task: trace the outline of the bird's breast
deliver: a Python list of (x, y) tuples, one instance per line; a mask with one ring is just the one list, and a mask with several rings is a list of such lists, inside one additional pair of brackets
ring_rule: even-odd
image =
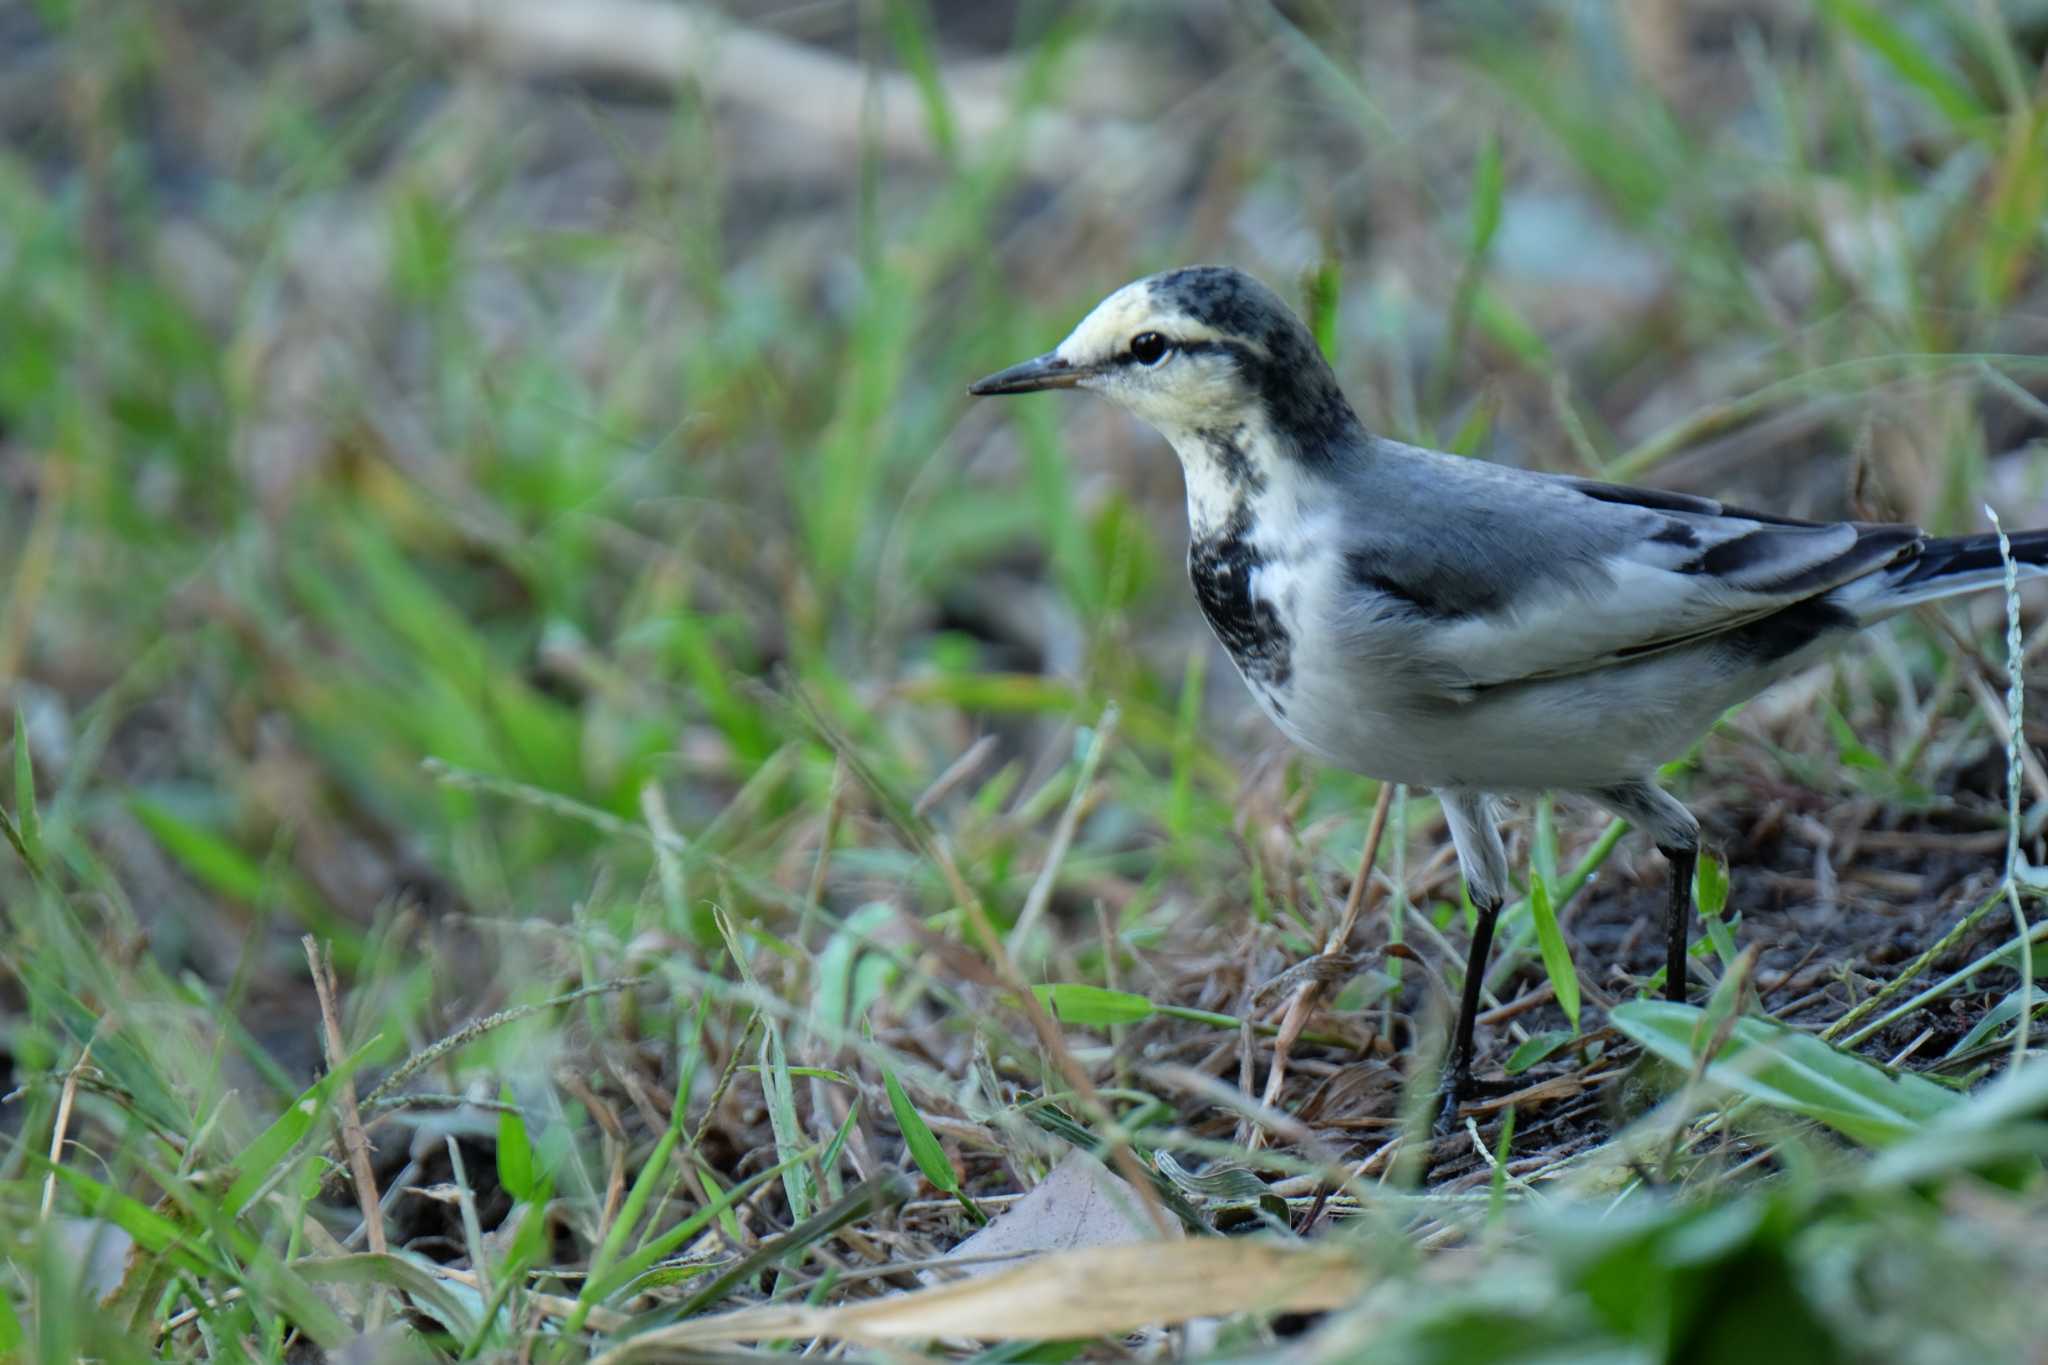
[(1188, 556), (1189, 574), (1200, 608), (1262, 709), (1293, 742), (1327, 760), (1378, 776), (1411, 781), (1424, 771), (1424, 755), (1413, 754), (1403, 717), (1410, 711), (1411, 691), (1399, 669), (1387, 670), (1370, 647), (1360, 648), (1340, 600), (1344, 566), (1330, 547), (1338, 542), (1327, 520), (1267, 507), (1253, 513), (1242, 506), (1221, 523), (1195, 529)]
[(1271, 705), (1271, 694), (1284, 691), (1292, 680), (1294, 636), (1268, 581), (1270, 557), (1234, 518), (1230, 525), (1191, 540), (1188, 557), (1189, 577), (1202, 613), (1248, 683)]

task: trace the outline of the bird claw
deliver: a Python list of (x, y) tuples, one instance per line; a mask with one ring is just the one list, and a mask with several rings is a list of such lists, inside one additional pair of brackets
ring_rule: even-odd
[(1461, 1126), (1458, 1102), (1447, 1095), (1442, 1098), (1432, 1129), (1432, 1136), (1439, 1139), (1455, 1136), (1460, 1130)]
[(1467, 1102), (1492, 1098), (1511, 1093), (1518, 1083), (1514, 1078), (1468, 1076), (1456, 1084), (1446, 1082), (1439, 1091), (1436, 1113), (1432, 1130), (1434, 1137), (1441, 1138), (1463, 1131), (1464, 1117), (1461, 1106)]
[(1434, 1138), (1450, 1137), (1460, 1131), (1462, 1125), (1460, 1110), (1466, 1087), (1447, 1083), (1439, 1092), (1432, 1132)]

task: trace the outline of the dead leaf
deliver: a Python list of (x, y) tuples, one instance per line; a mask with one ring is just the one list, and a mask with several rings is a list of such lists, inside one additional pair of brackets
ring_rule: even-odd
[(598, 1356), (595, 1365), (619, 1365), (638, 1356), (669, 1348), (758, 1339), (830, 1337), (866, 1344), (953, 1337), (991, 1341), (1080, 1339), (1125, 1333), (1150, 1325), (1249, 1311), (1309, 1311), (1339, 1307), (1357, 1298), (1367, 1286), (1366, 1271), (1355, 1258), (1336, 1248), (1245, 1239), (1199, 1238), (1174, 1243), (1144, 1242), (1048, 1254), (1026, 1265), (957, 1283), (834, 1307), (771, 1306), (700, 1319), (648, 1332)]
[[(1078, 1151), (1069, 1151), (1042, 1181), (998, 1217), (951, 1250), (948, 1258), (1023, 1257), (1050, 1252), (1145, 1241), (1155, 1234), (1129, 1186), (1096, 1159)], [(977, 1277), (999, 1273), (1014, 1266), (993, 1262), (960, 1267), (958, 1272)], [(926, 1283), (945, 1284), (951, 1277), (927, 1271)]]

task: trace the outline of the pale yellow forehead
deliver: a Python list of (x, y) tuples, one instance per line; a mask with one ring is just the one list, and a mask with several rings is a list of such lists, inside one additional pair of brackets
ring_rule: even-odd
[(1097, 305), (1059, 346), (1058, 355), (1075, 362), (1121, 352), (1135, 335), (1148, 331), (1161, 332), (1177, 343), (1212, 340), (1221, 335), (1213, 328), (1196, 320), (1177, 308), (1162, 304), (1148, 280), (1139, 280), (1120, 288)]

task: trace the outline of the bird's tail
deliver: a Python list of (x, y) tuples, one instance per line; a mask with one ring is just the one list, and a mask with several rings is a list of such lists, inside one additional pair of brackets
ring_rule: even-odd
[[(1996, 533), (1983, 533), (1966, 536), (1930, 539), (1922, 543), (1919, 555), (1890, 571), (1871, 576), (1872, 591), (1849, 604), (1863, 621), (1877, 620), (1923, 602), (2003, 585), (2005, 568)], [(2021, 580), (2048, 574), (2048, 528), (2015, 532), (2008, 535), (2012, 557)]]

